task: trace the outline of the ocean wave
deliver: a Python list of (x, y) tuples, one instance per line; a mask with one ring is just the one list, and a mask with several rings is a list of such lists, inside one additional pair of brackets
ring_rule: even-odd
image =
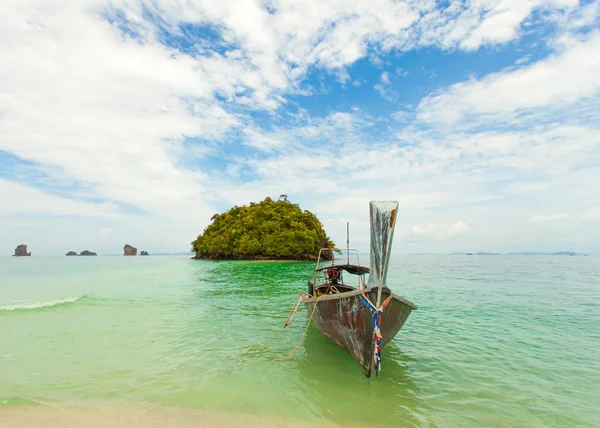
[(74, 303), (86, 297), (86, 295), (76, 297), (72, 297), (47, 301), (29, 302), (22, 302), (16, 303), (9, 305), (4, 306), (0, 306), (0, 311), (17, 311), (32, 310), (44, 308), (48, 308), (58, 306)]

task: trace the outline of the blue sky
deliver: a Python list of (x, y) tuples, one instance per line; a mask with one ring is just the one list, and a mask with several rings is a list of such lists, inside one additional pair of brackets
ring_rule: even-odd
[(317, 214), (334, 241), (344, 244), (346, 221), (350, 221), (354, 246), (367, 249), (369, 199), (395, 199), (401, 204), (394, 249), (398, 253), (472, 251), (600, 251), (600, 2), (568, 0), (392, 1), (167, 1), (95, 0), (82, 4), (8, 0), (0, 4), (0, 240), (3, 253), (10, 254), (18, 243), (26, 243), (34, 254), (57, 254), (88, 249), (102, 253), (119, 253), (125, 242), (150, 251), (183, 251), (217, 211), (282, 194)]

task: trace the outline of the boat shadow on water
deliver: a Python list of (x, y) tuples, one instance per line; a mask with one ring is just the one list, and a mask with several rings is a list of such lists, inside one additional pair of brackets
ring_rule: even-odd
[(307, 332), (302, 349), (305, 355), (294, 358), (304, 392), (311, 400), (313, 406), (317, 407), (322, 415), (326, 415), (328, 419), (349, 420), (384, 426), (426, 426), (427, 405), (422, 398), (423, 394), (411, 374), (407, 362), (416, 362), (415, 358), (401, 351), (396, 343), (392, 342), (386, 348), (386, 353), (382, 360), (382, 369), (377, 380), (366, 377), (356, 368), (360, 366), (352, 356), (319, 333), (312, 325)]
[[(323, 336), (312, 324), (306, 334), (302, 348), (306, 355), (305, 364), (311, 368), (310, 372), (316, 376), (323, 374), (335, 381), (338, 375), (348, 379), (355, 379), (360, 385), (374, 385), (378, 381), (366, 377), (356, 368), (361, 366), (355, 359), (344, 350)], [(409, 372), (409, 367), (403, 363), (408, 362), (415, 362), (416, 358), (402, 352), (396, 343), (392, 342), (387, 346), (382, 362), (382, 370), (378, 379), (388, 382), (417, 387), (412, 382)]]

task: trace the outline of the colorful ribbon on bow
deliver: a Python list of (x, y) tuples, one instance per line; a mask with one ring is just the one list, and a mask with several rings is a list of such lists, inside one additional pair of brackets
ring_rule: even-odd
[(380, 329), (381, 327), (381, 318), (384, 308), (388, 305), (391, 300), (393, 296), (391, 294), (383, 303), (380, 308), (377, 308), (369, 299), (364, 292), (364, 286), (361, 290), (363, 301), (373, 312), (374, 338), (375, 345), (374, 362), (376, 377), (378, 376), (381, 366), (381, 341), (382, 337)]

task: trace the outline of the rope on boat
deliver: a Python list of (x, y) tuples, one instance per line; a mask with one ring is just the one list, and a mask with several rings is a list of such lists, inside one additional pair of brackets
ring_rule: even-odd
[(293, 319), (297, 312), (302, 299), (303, 293), (299, 292), (296, 300), (293, 306), (292, 307), (284, 325), (284, 330), (287, 326), (291, 326)]
[[(305, 330), (304, 330), (300, 339), (295, 348), (285, 357), (275, 362), (276, 365), (286, 360), (292, 356), (296, 352), (303, 340), (309, 327), (311, 322), (318, 303), (321, 297), (326, 296), (323, 294), (316, 299), (313, 309), (307, 323)], [(296, 312), (301, 300), (302, 294), (303, 293), (299, 293), (298, 303), (294, 305), (296, 306)], [(287, 322), (286, 320), (286, 325), (288, 325)]]
[(391, 295), (384, 301), (382, 305), (378, 308), (373, 304), (364, 292), (365, 287), (361, 288), (361, 292), (365, 305), (370, 308), (373, 312), (374, 336), (375, 347), (374, 360), (374, 365), (377, 377), (381, 368), (381, 341), (382, 337), (380, 329), (381, 325), (381, 318), (384, 308), (388, 305), (391, 300), (393, 296)]

